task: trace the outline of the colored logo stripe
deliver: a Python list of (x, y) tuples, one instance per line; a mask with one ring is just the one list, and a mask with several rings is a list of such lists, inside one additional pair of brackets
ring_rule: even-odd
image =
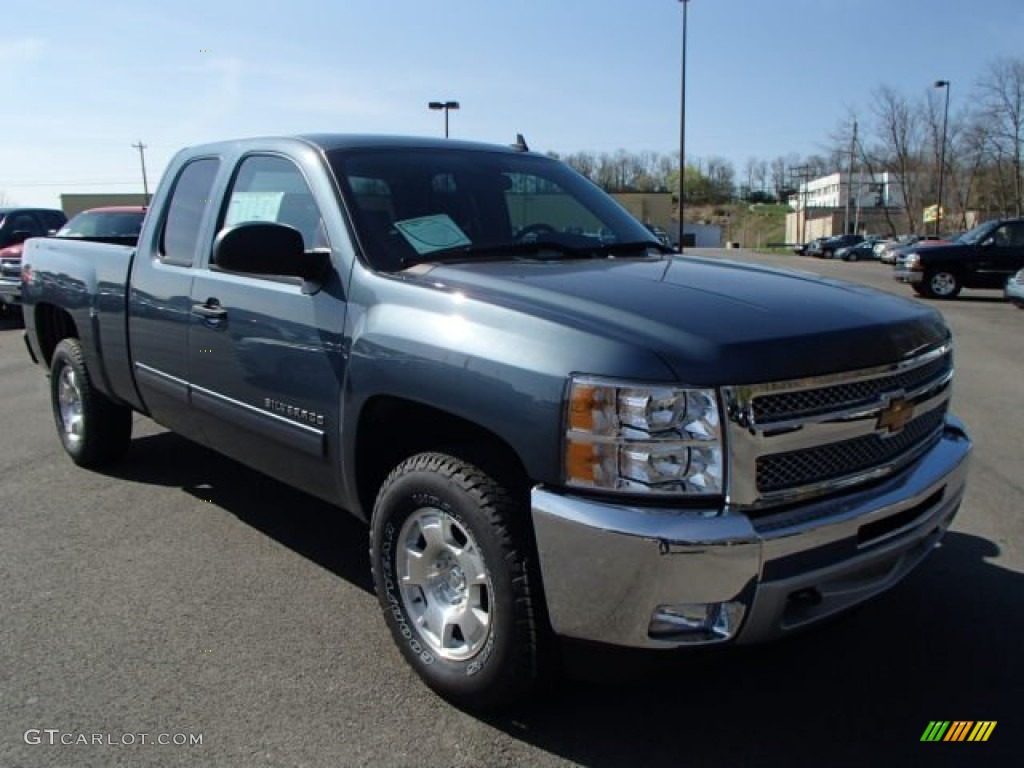
[(940, 741), (954, 742), (971, 741), (987, 741), (998, 721), (930, 721), (919, 741), (927, 741), (931, 742)]
[(968, 738), (968, 741), (987, 741), (992, 732), (993, 731), (997, 721), (979, 721)]
[(951, 726), (944, 740), (945, 741), (962, 741), (966, 736), (973, 723), (972, 721), (954, 721)]

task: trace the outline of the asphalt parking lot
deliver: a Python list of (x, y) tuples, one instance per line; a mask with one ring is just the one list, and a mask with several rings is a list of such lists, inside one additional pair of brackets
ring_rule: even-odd
[[(941, 548), (910, 578), (882, 599), (849, 616), (791, 640), (756, 649), (655, 657), (580, 646), (566, 648), (570, 675), (533, 707), (487, 720), (454, 709), (425, 689), (402, 660), (379, 614), (369, 576), (365, 528), (345, 514), (171, 434), (138, 416), (129, 458), (111, 474), (78, 470), (64, 457), (52, 426), (46, 380), (25, 354), (20, 328), (0, 320), (0, 683), (0, 766), (265, 766), (830, 765), (893, 764), (1007, 764), (1024, 729), (1024, 600), (1024, 402), (1024, 315), (993, 292), (966, 291), (957, 302), (937, 303), (955, 330), (958, 373), (953, 407), (970, 428), (976, 449), (967, 502)], [(818, 272), (910, 296), (910, 289), (891, 280), (887, 266), (730, 251), (711, 254)], [(997, 720), (989, 743), (920, 743), (920, 737), (931, 720)], [(100, 733), (103, 743), (59, 743), (74, 740)]]

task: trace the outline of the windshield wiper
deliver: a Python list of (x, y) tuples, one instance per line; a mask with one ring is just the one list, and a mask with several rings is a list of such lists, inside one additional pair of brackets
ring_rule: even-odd
[(654, 249), (661, 253), (675, 253), (673, 249), (656, 241), (642, 241), (581, 246), (574, 246), (551, 240), (536, 240), (492, 245), (469, 245), (435, 251), (403, 259), (403, 267), (429, 262), (446, 263), (489, 261), (502, 261), (517, 256), (528, 256), (545, 260), (555, 260), (565, 258), (585, 259), (610, 257), (647, 251)]
[(613, 256), (626, 255), (641, 252), (645, 253), (653, 249), (662, 254), (669, 254), (676, 253), (675, 249), (660, 242), (655, 240), (646, 240), (642, 241), (622, 242), (615, 242), (602, 245), (595, 249), (590, 249), (606, 256)]

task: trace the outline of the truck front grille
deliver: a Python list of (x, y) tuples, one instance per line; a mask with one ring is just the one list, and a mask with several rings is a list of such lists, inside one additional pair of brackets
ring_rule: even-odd
[(946, 354), (920, 367), (887, 376), (825, 387), (755, 397), (753, 401), (754, 420), (760, 424), (782, 421), (851, 407), (876, 401), (882, 394), (900, 390), (911, 391), (949, 372), (952, 368), (952, 355)]
[(730, 459), (728, 500), (731, 507), (748, 509), (767, 508), (860, 485), (898, 471), (929, 448), (941, 435), (950, 398), (953, 373), (952, 349), (947, 345), (888, 366), (840, 374), (749, 386), (726, 387), (723, 392), (727, 412)]
[(0, 261), (0, 277), (16, 279), (20, 278), (21, 268), (21, 260), (4, 260)]
[(757, 458), (757, 487), (760, 492), (769, 493), (833, 480), (847, 475), (882, 466), (918, 446), (927, 445), (938, 437), (944, 421), (945, 408), (933, 410), (913, 420), (897, 435), (890, 438), (874, 434), (806, 450)]

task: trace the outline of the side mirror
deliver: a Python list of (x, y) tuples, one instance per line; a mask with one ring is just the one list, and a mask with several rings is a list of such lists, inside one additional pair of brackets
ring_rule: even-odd
[(12, 233), (11, 240), (11, 244), (20, 244), (31, 237), (33, 237), (33, 233), (27, 230), (16, 230)]
[(216, 236), (213, 247), (213, 262), (222, 269), (245, 274), (290, 276), (298, 277), (308, 282), (319, 282), (326, 276), (330, 263), (330, 253), (326, 250), (305, 251), (302, 235), (295, 228), (275, 222), (248, 222), (224, 229)]
[(981, 246), (986, 248), (991, 247), (995, 245), (995, 237), (989, 236), (983, 240), (980, 244)]

